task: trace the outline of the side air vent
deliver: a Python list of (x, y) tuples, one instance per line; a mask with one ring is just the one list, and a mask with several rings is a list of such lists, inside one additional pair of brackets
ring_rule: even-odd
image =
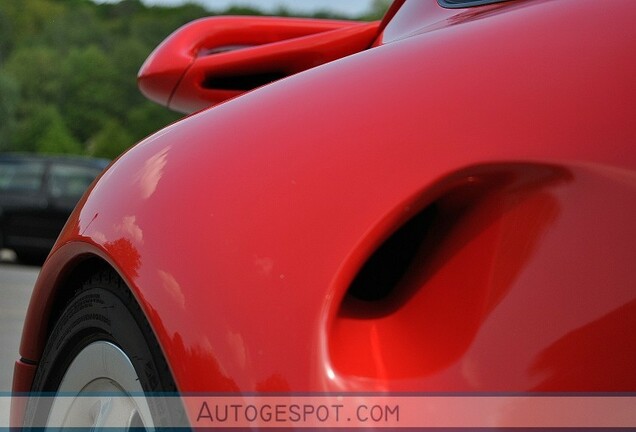
[(430, 229), (431, 223), (435, 215), (435, 206), (430, 206), (412, 218), (387, 239), (368, 260), (353, 281), (346, 295), (359, 300), (368, 301), (378, 301), (386, 299), (407, 273), (409, 269), (413, 264)]
[[(351, 256), (359, 268), (346, 286), (336, 287), (344, 293), (328, 329), (329, 351), (333, 370), (342, 375), (387, 380), (432, 376), (455, 367), (469, 349), (477, 336), (502, 303), (525, 285), (519, 284), (544, 236), (558, 219), (559, 211), (558, 189), (572, 177), (566, 169), (546, 165), (510, 163), (470, 167), (431, 185), (406, 203), (401, 202), (381, 219), (381, 225), (367, 231), (370, 237), (359, 243), (359, 250)], [(421, 209), (407, 220), (400, 219), (400, 209)]]

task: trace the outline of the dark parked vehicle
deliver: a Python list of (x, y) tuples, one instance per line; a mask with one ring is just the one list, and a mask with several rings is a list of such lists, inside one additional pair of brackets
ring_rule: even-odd
[(22, 262), (38, 262), (43, 260), (49, 252), (70, 214), (86, 189), (108, 164), (109, 160), (83, 157), (26, 155), (18, 154), (0, 154), (0, 248), (13, 249)]

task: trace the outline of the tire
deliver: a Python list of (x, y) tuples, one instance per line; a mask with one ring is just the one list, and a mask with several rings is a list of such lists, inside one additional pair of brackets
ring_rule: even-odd
[[(34, 379), (32, 390), (35, 394), (55, 397), (32, 397), (26, 408), (25, 427), (121, 427), (126, 428), (143, 427), (150, 429), (167, 425), (183, 424), (184, 415), (178, 398), (145, 398), (149, 392), (154, 396), (176, 392), (176, 388), (159, 346), (146, 319), (131, 293), (120, 278), (111, 272), (105, 271), (91, 277), (76, 291), (58, 319), (48, 340)], [(99, 397), (81, 397), (86, 395)]]

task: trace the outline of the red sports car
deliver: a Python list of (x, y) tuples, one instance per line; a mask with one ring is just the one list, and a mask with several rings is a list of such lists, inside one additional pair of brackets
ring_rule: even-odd
[[(139, 402), (134, 394), (313, 397), (383, 395), (623, 395), (636, 391), (636, 6), (633, 0), (396, 0), (381, 22), (367, 23), (274, 18), (221, 17), (198, 20), (172, 33), (151, 55), (139, 73), (139, 88), (151, 99), (177, 110), (194, 114), (145, 139), (114, 162), (79, 203), (42, 270), (30, 304), (14, 378), (14, 392), (53, 392), (53, 408), (38, 402), (14, 405), (13, 424), (74, 426), (79, 424), (142, 426), (176, 424), (164, 400)], [(192, 411), (185, 400), (185, 422), (193, 426), (224, 425), (217, 409)], [(87, 409), (81, 396), (104, 393), (122, 396), (120, 404), (109, 405), (101, 398)], [(280, 408), (289, 424), (294, 425), (294, 406)]]

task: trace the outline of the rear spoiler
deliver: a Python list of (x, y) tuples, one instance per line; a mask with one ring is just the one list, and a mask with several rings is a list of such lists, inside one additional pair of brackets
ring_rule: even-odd
[(190, 113), (216, 104), (268, 83), (343, 57), (365, 50), (371, 46), (379, 33), (380, 22), (365, 23), (346, 21), (268, 17), (210, 17), (194, 21), (176, 30), (153, 51), (141, 68), (138, 75), (138, 85), (142, 93), (149, 99), (176, 111)]

